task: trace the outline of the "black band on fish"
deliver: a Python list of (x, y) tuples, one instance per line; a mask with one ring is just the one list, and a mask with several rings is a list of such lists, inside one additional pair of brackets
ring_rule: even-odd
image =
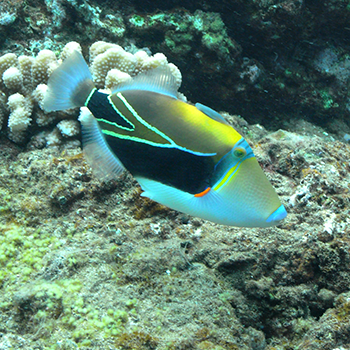
[(106, 135), (104, 136), (112, 149), (118, 149), (118, 157), (122, 164), (135, 176), (142, 176), (175, 187), (192, 194), (198, 194), (205, 190), (209, 185), (208, 179), (214, 168), (214, 162), (212, 157), (199, 156), (174, 148), (166, 148), (154, 146), (144, 143), (135, 142)]
[(88, 100), (86, 106), (92, 113), (99, 120), (98, 116), (103, 116), (103, 121), (112, 124), (113, 126), (121, 128), (126, 130), (133, 131), (135, 126), (132, 124), (117, 111), (114, 105), (110, 100), (108, 95), (97, 90), (95, 90), (91, 95)]

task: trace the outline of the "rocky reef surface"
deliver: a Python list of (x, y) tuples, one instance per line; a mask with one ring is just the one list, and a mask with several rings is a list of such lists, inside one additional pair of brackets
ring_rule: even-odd
[(298, 132), (279, 131), (269, 134), (261, 125), (249, 126), (242, 118), (226, 116), (242, 134), (255, 136), (249, 139), (260, 162), (288, 209), (289, 216), (278, 228), (249, 229), (220, 226), (170, 210), (154, 202), (140, 197), (140, 189), (131, 176), (125, 174), (116, 181), (102, 183), (93, 177), (78, 148), (63, 150), (57, 147), (24, 151), (2, 138), (0, 157), (1, 168), (0, 179), (0, 312), (0, 349), (248, 349), (346, 349), (350, 344), (350, 310), (349, 169), (350, 147), (306, 123), (297, 126)]
[[(0, 138), (0, 349), (156, 349), (329, 350), (350, 349), (350, 238), (349, 199), (350, 167), (348, 82), (350, 74), (349, 45), (349, 5), (347, 1), (258, 0), (244, 1), (142, 1), (26, 0), (0, 2), (0, 55), (10, 62), (1, 73), (0, 116), (2, 123)], [(127, 172), (115, 181), (101, 182), (93, 176), (82, 155), (78, 128), (62, 136), (62, 130), (71, 130), (78, 112), (50, 118), (40, 111), (40, 90), (35, 89), (48, 78), (37, 75), (26, 85), (25, 63), (32, 67), (43, 50), (56, 64), (68, 42), (79, 42), (86, 57), (92, 43), (103, 40), (119, 45), (132, 57), (141, 49), (151, 58), (160, 51), (181, 70), (183, 83), (180, 89), (190, 101), (203, 103), (226, 113), (222, 114), (250, 143), (262, 167), (279, 194), (290, 215), (278, 228), (249, 229), (220, 226), (176, 212), (139, 196), (142, 190)], [(14, 138), (11, 127), (15, 111), (27, 121), (24, 138)], [(57, 125), (69, 119), (69, 128)], [(46, 136), (56, 132), (58, 142)]]

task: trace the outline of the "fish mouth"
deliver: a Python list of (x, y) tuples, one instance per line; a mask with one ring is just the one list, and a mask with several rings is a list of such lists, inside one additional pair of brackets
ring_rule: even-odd
[(273, 212), (267, 219), (266, 221), (267, 223), (271, 223), (278, 222), (282, 220), (287, 216), (287, 212), (284, 206), (282, 204), (278, 209)]

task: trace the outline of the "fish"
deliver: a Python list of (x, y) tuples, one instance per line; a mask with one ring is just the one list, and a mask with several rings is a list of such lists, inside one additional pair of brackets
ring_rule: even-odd
[(175, 210), (219, 224), (240, 227), (267, 227), (277, 225), (286, 217), (287, 213), (276, 192), (261, 168), (249, 144), (218, 112), (200, 103), (193, 105), (178, 98), (178, 90), (175, 78), (166, 64), (140, 74), (109, 91), (97, 89), (88, 66), (81, 53), (75, 50), (60, 66), (53, 71), (47, 83), (48, 87), (43, 102), (43, 109), (48, 112), (80, 107), (79, 120), (81, 124), (83, 149), (84, 155), (94, 171), (101, 180), (116, 178), (125, 170), (129, 171), (139, 183), (143, 191), (142, 195)]

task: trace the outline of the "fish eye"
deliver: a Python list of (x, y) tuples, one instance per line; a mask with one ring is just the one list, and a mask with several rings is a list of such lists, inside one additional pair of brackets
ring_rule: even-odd
[(247, 153), (245, 149), (241, 147), (238, 147), (233, 150), (233, 155), (238, 158), (243, 158)]

